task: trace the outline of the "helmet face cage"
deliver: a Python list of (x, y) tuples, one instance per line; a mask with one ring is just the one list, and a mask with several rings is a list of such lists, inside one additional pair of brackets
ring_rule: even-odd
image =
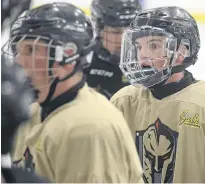
[(172, 70), (172, 73), (177, 73), (183, 71), (188, 67), (196, 62), (198, 58), (198, 52), (200, 48), (200, 37), (196, 21), (195, 20), (187, 11), (179, 7), (175, 6), (165, 6), (167, 7), (163, 7), (155, 8), (143, 11), (137, 15), (137, 16), (133, 22), (131, 23), (131, 27), (134, 28), (144, 26), (149, 26), (161, 28), (169, 33), (173, 34), (177, 39), (178, 37), (178, 48), (182, 47), (185, 48), (181, 50), (186, 50), (186, 54), (182, 53), (186, 58), (184, 59), (183, 63), (180, 64), (180, 66), (174, 66)]
[(33, 85), (39, 90), (43, 88), (49, 87), (53, 81), (57, 76), (58, 69), (53, 67), (54, 62), (58, 62), (60, 64), (75, 63), (78, 58), (80, 57), (77, 51), (77, 46), (73, 43), (69, 43), (65, 44), (61, 42), (57, 42), (54, 40), (44, 36), (28, 34), (23, 34), (25, 35), (20, 35), (12, 37), (4, 46), (2, 50), (9, 59), (17, 62), (20, 66), (24, 68), (29, 77), (32, 78)]
[(100, 41), (104, 49), (106, 49), (109, 53), (109, 54), (113, 55), (120, 56), (121, 48), (121, 39), (123, 32), (130, 26), (113, 26), (106, 24), (107, 23), (102, 21), (104, 20), (100, 20), (103, 22), (98, 22), (101, 21), (97, 19), (97, 21), (93, 15), (91, 15), (92, 24), (94, 28), (95, 34), (96, 37), (100, 38)]
[[(92, 1), (91, 10), (91, 19), (95, 30), (95, 34), (100, 38), (100, 42), (103, 49), (111, 56), (115, 56), (120, 57), (121, 47), (121, 35), (123, 34), (124, 30), (128, 28), (130, 24), (134, 19), (141, 8), (141, 6), (137, 0), (119, 1), (113, 0), (109, 1), (105, 0), (94, 0)], [(118, 6), (115, 6), (117, 2)]]
[(121, 55), (120, 68), (124, 75), (127, 77), (131, 84), (141, 84), (146, 87), (150, 87), (155, 85), (163, 81), (168, 78), (171, 74), (171, 70), (174, 65), (177, 58), (177, 39), (172, 34), (168, 33), (162, 29), (146, 26), (138, 27), (134, 29), (129, 29), (124, 32), (122, 38)]

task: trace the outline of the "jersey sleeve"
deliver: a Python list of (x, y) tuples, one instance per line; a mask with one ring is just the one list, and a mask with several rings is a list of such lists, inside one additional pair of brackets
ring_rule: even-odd
[[(119, 183), (123, 182), (128, 183), (132, 182), (136, 183), (143, 182), (142, 177), (142, 171), (139, 159), (136, 152), (135, 146), (130, 134), (126, 125), (120, 128), (112, 126), (108, 123), (100, 122), (100, 120), (98, 124), (86, 123), (75, 127), (67, 133), (63, 135), (62, 141), (57, 145), (53, 146), (50, 144), (47, 149), (47, 155), (54, 173), (55, 178), (55, 182), (60, 183), (82, 183), (101, 182), (112, 183), (114, 182)], [(50, 143), (52, 142), (48, 142), (47, 145)]]

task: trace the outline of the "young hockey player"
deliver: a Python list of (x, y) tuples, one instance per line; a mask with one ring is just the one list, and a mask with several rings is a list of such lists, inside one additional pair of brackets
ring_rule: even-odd
[(111, 100), (112, 103), (122, 111), (127, 121), (136, 144), (144, 172), (144, 181), (150, 183), (168, 183), (172, 182), (177, 183), (190, 183), (205, 182), (205, 81), (196, 81), (190, 73), (184, 69), (193, 64), (197, 61), (197, 56), (200, 46), (200, 38), (196, 22), (192, 16), (182, 8), (176, 7), (160, 7), (160, 8), (145, 10), (138, 15), (133, 23), (131, 28), (125, 31), (122, 42), (122, 50), (120, 68), (132, 85), (124, 88), (115, 94)]
[[(56, 183), (107, 182), (142, 182), (142, 172), (140, 163), (136, 153), (136, 149), (127, 125), (121, 113), (103, 96), (87, 86), (82, 70), (89, 63), (90, 55), (95, 46), (92, 27), (90, 21), (81, 10), (68, 3), (50, 3), (28, 11), (21, 15), (12, 27), (11, 38), (9, 44), (15, 56), (17, 63), (24, 68), (31, 80), (34, 87), (38, 94), (37, 101), (41, 107), (36, 104), (36, 108), (30, 124), (19, 129), (16, 137), (16, 144), (13, 151), (13, 157), (14, 165), (18, 166), (23, 164), (24, 167), (41, 175)], [(24, 144), (22, 147), (22, 140)]]
[(142, 10), (138, 0), (93, 0), (91, 6), (91, 20), (93, 21), (96, 37), (98, 41), (98, 45), (93, 57), (90, 67), (85, 70), (87, 77), (87, 81), (89, 86), (95, 89), (104, 95), (109, 99), (116, 92), (123, 87), (131, 84), (126, 79), (122, 73), (119, 68), (120, 57), (121, 43), (121, 36), (124, 31), (130, 24), (134, 19), (139, 11)]

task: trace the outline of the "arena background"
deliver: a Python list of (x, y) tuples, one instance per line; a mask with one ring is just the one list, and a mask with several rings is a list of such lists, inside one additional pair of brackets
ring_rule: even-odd
[[(189, 70), (193, 73), (196, 78), (197, 79), (201, 79), (205, 80), (205, 0), (155, 0), (139, 0), (144, 8), (152, 8), (160, 6), (169, 6), (167, 5), (174, 6), (179, 6), (183, 8), (184, 8), (191, 13), (196, 20), (197, 20), (201, 37), (201, 48), (199, 54), (199, 59), (196, 65), (190, 67)], [(89, 9), (91, 1), (92, 0), (33, 0), (31, 4), (31, 8), (36, 7), (43, 4), (53, 2), (69, 2), (74, 4), (81, 8), (81, 9), (89, 15), (90, 15), (90, 11)], [(4, 34), (3, 39), (1, 43), (3, 44), (8, 37), (8, 29)]]

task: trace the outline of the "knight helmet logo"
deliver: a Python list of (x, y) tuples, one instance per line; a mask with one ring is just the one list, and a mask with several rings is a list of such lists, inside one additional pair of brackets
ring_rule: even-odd
[(147, 183), (168, 183), (173, 182), (174, 169), (175, 163), (176, 151), (177, 147), (178, 133), (172, 130), (167, 126), (161, 122), (159, 118), (145, 130), (136, 132), (136, 144), (137, 148), (143, 168), (144, 172), (144, 181)]

